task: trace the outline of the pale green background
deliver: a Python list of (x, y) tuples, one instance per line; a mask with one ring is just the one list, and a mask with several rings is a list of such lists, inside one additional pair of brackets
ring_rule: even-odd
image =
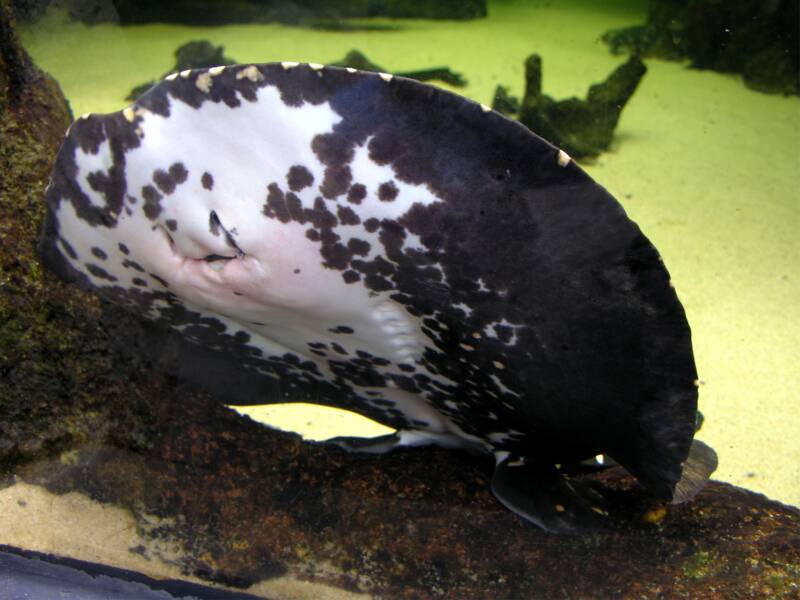
[[(800, 505), (800, 377), (797, 340), (800, 335), (799, 211), (800, 169), (800, 99), (760, 94), (747, 89), (737, 77), (691, 70), (680, 64), (649, 60), (647, 75), (623, 115), (614, 147), (586, 170), (617, 197), (662, 253), (692, 325), (698, 369), (705, 384), (701, 389), (701, 407), (707, 418), (700, 437), (715, 447), (721, 457), (717, 478), (760, 491), (784, 502)], [(202, 28), (156, 25), (121, 28), (113, 25), (87, 26), (68, 23), (55, 12), (38, 25), (22, 27), (22, 38), (37, 63), (58, 79), (75, 113), (119, 111), (131, 86), (154, 78), (172, 66), (174, 48), (190, 40), (205, 39), (225, 46), (226, 53), (241, 62), (296, 61), (325, 63), (337, 60), (354, 47), (390, 71), (445, 65), (465, 74), (470, 85), (458, 92), (488, 105), (498, 82), (522, 94), (524, 58), (535, 51), (544, 57), (544, 91), (555, 97), (584, 94), (589, 84), (603, 79), (624, 58), (612, 56), (598, 38), (606, 29), (644, 22), (645, 3), (641, 0), (492, 2), (488, 19), (463, 22), (398, 21), (401, 31), (335, 33), (272, 25)], [(269, 421), (315, 438), (355, 431), (370, 435), (377, 430), (324, 411), (295, 407), (262, 410)]]

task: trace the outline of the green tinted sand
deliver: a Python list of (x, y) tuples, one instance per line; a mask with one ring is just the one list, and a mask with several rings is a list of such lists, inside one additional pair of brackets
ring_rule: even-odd
[[(797, 506), (800, 502), (800, 286), (798, 230), (800, 226), (800, 100), (753, 93), (735, 77), (689, 70), (683, 65), (652, 60), (642, 85), (623, 114), (613, 149), (586, 169), (617, 197), (661, 252), (688, 313), (701, 380), (701, 408), (707, 420), (700, 436), (718, 450), (721, 465), (715, 476)], [(225, 46), (226, 54), (241, 62), (296, 61), (330, 63), (356, 47), (387, 70), (405, 70), (442, 65), (463, 73), (470, 84), (458, 92), (489, 105), (496, 84), (508, 85), (516, 95), (522, 93), (524, 57), (535, 51), (544, 57), (544, 91), (555, 97), (584, 94), (589, 84), (603, 79), (624, 58), (612, 56), (598, 38), (607, 29), (643, 22), (644, 1), (493, 2), (488, 19), (469, 22), (382, 21), (400, 27), (394, 32), (326, 32), (272, 25), (195, 28), (160, 25), (121, 28), (110, 24), (91, 27), (67, 23), (55, 12), (45, 21), (23, 29), (23, 40), (38, 64), (58, 78), (76, 114), (120, 110), (131, 87), (165, 73), (173, 64), (174, 48), (188, 41), (203, 39)], [(291, 406), (256, 410), (271, 423), (318, 438), (345, 433), (377, 434), (378, 427), (318, 408)]]

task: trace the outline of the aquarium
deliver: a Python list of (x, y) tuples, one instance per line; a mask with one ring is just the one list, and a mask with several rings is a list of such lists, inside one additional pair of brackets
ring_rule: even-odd
[(0, 596), (4, 597), (453, 598), (641, 597), (795, 596), (800, 584), (800, 403), (798, 396), (800, 169), (800, 19), (797, 1), (628, 0), (222, 1), (0, 0), (0, 260)]

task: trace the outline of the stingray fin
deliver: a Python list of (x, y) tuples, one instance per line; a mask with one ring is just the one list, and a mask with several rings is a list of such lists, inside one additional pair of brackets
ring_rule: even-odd
[(698, 440), (693, 440), (689, 454), (682, 467), (681, 477), (676, 485), (671, 503), (676, 504), (684, 502), (692, 498), (704, 487), (712, 473), (716, 470), (718, 463), (716, 452), (706, 444)]
[(399, 446), (401, 441), (399, 433), (395, 432), (390, 434), (380, 436), (372, 437), (339, 436), (326, 440), (325, 443), (336, 445), (350, 452), (356, 452), (377, 454), (381, 454), (389, 452)]
[(516, 459), (516, 457), (506, 457), (498, 462), (491, 483), (492, 492), (502, 504), (517, 514), (551, 533), (575, 535), (600, 528), (607, 513), (594, 498), (590, 499), (588, 491), (580, 488), (575, 482), (567, 478), (554, 467)]

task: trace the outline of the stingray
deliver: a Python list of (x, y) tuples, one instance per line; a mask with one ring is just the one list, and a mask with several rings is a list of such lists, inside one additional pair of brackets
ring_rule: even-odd
[(172, 74), (120, 113), (83, 116), (72, 125), (58, 155), (46, 196), (48, 210), (40, 248), (45, 264), (59, 276), (180, 332), (189, 343), (186, 374), (223, 393), (228, 403), (315, 402), (354, 411), (396, 429), (396, 433), (376, 438), (338, 438), (332, 441), (351, 450), (374, 452), (430, 444), (493, 455), (496, 465), (491, 486), (496, 498), (516, 513), (550, 531), (572, 533), (598, 527), (607, 519), (607, 505), (569, 474), (601, 455), (630, 473), (657, 498), (680, 503), (697, 493), (717, 464), (713, 450), (694, 440), (698, 384), (687, 319), (658, 252), (614, 199), (563, 152), (520, 125), (478, 103), (410, 79), (313, 64), (279, 63), (218, 67)]

